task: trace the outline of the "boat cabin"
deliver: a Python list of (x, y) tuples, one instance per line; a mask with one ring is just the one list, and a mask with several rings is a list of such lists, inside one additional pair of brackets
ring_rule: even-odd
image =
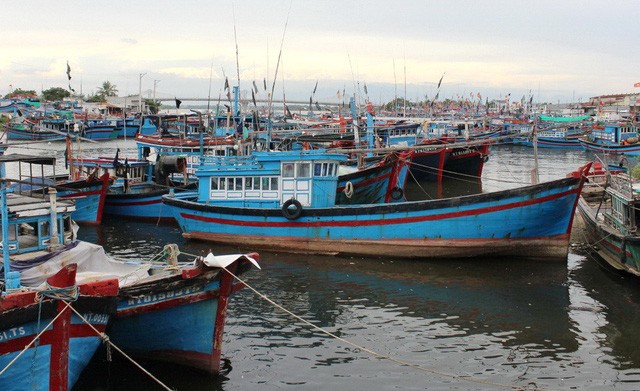
[(303, 150), (301, 151), (269, 152), (255, 152), (249, 156), (221, 157), (209, 156), (203, 157), (203, 163), (196, 172), (199, 182), (198, 201), (223, 206), (258, 208), (279, 207), (291, 199), (297, 200), (304, 207), (329, 207), (335, 205), (336, 191), (338, 180), (338, 168), (341, 162), (347, 161), (344, 154), (328, 153), (324, 150)]
[(603, 208), (603, 212), (605, 223), (621, 232), (624, 235), (636, 235), (640, 226), (640, 184), (631, 182), (628, 173), (618, 173), (620, 174), (610, 176), (611, 186), (606, 188), (607, 195), (610, 197), (610, 208)]
[(605, 124), (604, 127), (595, 127), (593, 128), (589, 137), (591, 141), (615, 145), (633, 144), (638, 142), (638, 136), (637, 127), (631, 124), (617, 123), (612, 123), (608, 124)]

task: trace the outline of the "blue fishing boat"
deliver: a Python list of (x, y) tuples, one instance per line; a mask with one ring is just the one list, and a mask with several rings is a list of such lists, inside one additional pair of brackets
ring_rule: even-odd
[(116, 125), (115, 121), (103, 120), (93, 120), (87, 122), (84, 126), (82, 130), (82, 136), (87, 139), (94, 140), (109, 140), (114, 139), (118, 137), (118, 132), (116, 129)]
[[(117, 155), (115, 158), (100, 157), (96, 158), (79, 158), (67, 159), (70, 165), (76, 172), (90, 172), (100, 176), (107, 175), (110, 183), (106, 193), (104, 204), (104, 214), (108, 215), (153, 220), (173, 220), (172, 214), (162, 205), (161, 196), (172, 190), (176, 192), (195, 188), (194, 184), (173, 181), (170, 176), (175, 173), (184, 174), (186, 157), (170, 156), (160, 159), (154, 164), (146, 160), (140, 160), (133, 158), (120, 159)], [(180, 181), (187, 177), (180, 175)]]
[(55, 129), (42, 127), (37, 121), (21, 118), (10, 122), (7, 132), (7, 136), (9, 140), (63, 140), (66, 136), (66, 134)]
[(385, 203), (405, 200), (404, 193), (407, 176), (412, 158), (412, 150), (398, 153), (390, 153), (381, 160), (362, 168), (358, 168), (351, 172), (339, 176), (338, 181), (336, 199), (336, 205), (380, 203)]
[(71, 389), (101, 343), (100, 332), (104, 332), (111, 316), (115, 314), (118, 281), (107, 277), (99, 280), (76, 281), (78, 266), (74, 258), (67, 258), (39, 280), (37, 284), (30, 284), (21, 266), (56, 256), (59, 250), (76, 239), (69, 213), (73, 212), (73, 203), (65, 201), (46, 200), (8, 193), (3, 182), (0, 197), (2, 201), (2, 266), (0, 306), (0, 390), (64, 390)]
[[(100, 224), (102, 218), (107, 191), (110, 180), (109, 175), (105, 174), (99, 177), (95, 173), (81, 179), (78, 172), (72, 169), (69, 175), (56, 175), (55, 170), (56, 159), (53, 157), (24, 155), (20, 154), (0, 155), (0, 164), (17, 164), (18, 175), (11, 187), (17, 193), (33, 196), (37, 194), (43, 197), (49, 193), (50, 189), (55, 189), (59, 198), (73, 201), (75, 203), (72, 217), (75, 222), (89, 224)], [(34, 174), (34, 165), (39, 167), (35, 171), (43, 174), (39, 176), (23, 176), (23, 173)], [(49, 173), (44, 175), (44, 166), (49, 166)], [(22, 168), (22, 164), (28, 164), (27, 170)]]
[(435, 200), (359, 205), (336, 205), (337, 166), (347, 158), (343, 155), (319, 150), (282, 152), (256, 152), (251, 156), (222, 158), (206, 157), (196, 174), (199, 180), (198, 192), (163, 196), (163, 202), (172, 209), (175, 217), (186, 238), (289, 252), (418, 258), (466, 257), (487, 255), (566, 260), (572, 221), (583, 180), (579, 178), (569, 178), (498, 192)]
[[(4, 391), (16, 391), (31, 390), (42, 391), (71, 389), (103, 341), (97, 332), (104, 332), (108, 321), (115, 312), (116, 295), (118, 291), (117, 280), (105, 280), (80, 284), (75, 283), (77, 264), (69, 264), (62, 267), (57, 273), (46, 280), (46, 288), (29, 288), (11, 285), (20, 278), (2, 279), (10, 289), (3, 289), (0, 302), (0, 388)], [(83, 320), (66, 305), (68, 304), (81, 313)]]
[(187, 263), (178, 263), (170, 260), (168, 266), (174, 265), (178, 270), (171, 271), (158, 269), (145, 280), (141, 280), (134, 285), (121, 287), (116, 317), (109, 328), (110, 338), (119, 346), (139, 357), (168, 362), (196, 368), (216, 375), (221, 370), (221, 348), (223, 341), (224, 324), (230, 296), (245, 285), (235, 282), (232, 274), (241, 275), (250, 269), (252, 265), (257, 266), (258, 253), (245, 254), (218, 256), (208, 255)]
[(594, 125), (590, 133), (585, 137), (578, 139), (584, 148), (595, 151), (605, 153), (622, 153), (633, 156), (640, 156), (640, 144), (637, 126), (629, 123), (608, 123), (604, 125)]
[[(5, 271), (17, 272), (20, 276), (5, 279), (11, 286), (35, 289), (73, 260), (78, 286), (92, 282), (98, 289), (106, 284), (118, 289), (116, 299), (112, 306), (113, 320), (97, 311), (90, 317), (101, 332), (106, 331), (115, 345), (134, 355), (186, 365), (213, 373), (220, 371), (222, 337), (229, 296), (244, 285), (233, 282), (233, 275), (240, 275), (258, 263), (256, 253), (219, 256), (193, 257), (184, 261), (179, 259), (180, 252), (176, 245), (168, 245), (156, 256), (149, 260), (138, 259), (116, 260), (108, 256), (101, 246), (76, 240), (76, 227), (70, 217), (74, 207), (72, 202), (57, 199), (55, 192), (50, 192), (48, 200), (10, 193), (7, 197), (9, 213), (2, 214), (11, 218), (10, 222), (3, 221), (3, 243)], [(75, 354), (70, 382), (74, 382), (81, 369), (88, 362), (101, 340), (97, 333), (92, 334), (70, 321), (73, 338), (81, 334), (81, 341), (71, 343), (67, 350)], [(0, 328), (0, 355), (5, 334), (17, 339), (28, 335), (16, 328), (4, 329)], [(32, 363), (33, 354), (22, 360), (20, 378), (33, 379), (27, 369)], [(49, 382), (43, 382), (43, 373), (34, 389), (48, 389)], [(48, 359), (50, 350), (40, 345), (40, 352)], [(79, 354), (76, 348), (87, 345)], [(10, 355), (17, 351), (6, 348)], [(32, 389), (28, 382), (29, 386), (15, 389)]]

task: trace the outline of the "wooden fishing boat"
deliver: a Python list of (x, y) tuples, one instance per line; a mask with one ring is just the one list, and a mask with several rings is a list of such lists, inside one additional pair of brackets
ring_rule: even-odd
[(585, 224), (586, 241), (590, 248), (611, 266), (616, 269), (640, 276), (640, 236), (637, 231), (640, 226), (640, 216), (638, 212), (640, 205), (640, 185), (629, 174), (619, 171), (615, 172), (600, 170), (587, 173), (589, 180), (598, 184), (595, 190), (591, 192), (591, 187), (586, 185), (578, 204), (578, 210)]
[[(0, 197), (2, 201), (2, 295), (0, 299), (0, 389), (5, 390), (66, 390), (71, 388), (101, 343), (99, 332), (104, 332), (111, 316), (115, 314), (118, 281), (108, 277), (99, 280), (76, 281), (77, 264), (74, 258), (66, 258), (35, 284), (29, 284), (29, 279), (23, 274), (24, 264), (36, 260), (45, 260), (56, 256), (59, 249), (75, 239), (75, 232), (70, 217), (75, 205), (68, 201), (44, 200), (40, 198), (33, 198), (7, 192), (3, 180)], [(75, 314), (67, 304), (79, 311), (84, 319)]]
[[(9, 286), (14, 289), (3, 289), (0, 299), (0, 387), (3, 391), (44, 390), (70, 390), (102, 342), (100, 333), (105, 331), (109, 320), (115, 313), (118, 285), (117, 280), (107, 279), (76, 285), (75, 281), (77, 264), (66, 264), (57, 273), (46, 279), (46, 288), (26, 288), (19, 285), (19, 272), (9, 272), (4, 274), (13, 277), (3, 279), (5, 288)], [(67, 304), (80, 313), (83, 318), (78, 317)]]
[[(103, 175), (99, 177), (95, 174), (80, 178), (79, 173), (73, 171), (68, 175), (56, 175), (55, 170), (56, 159), (52, 157), (46, 157), (18, 154), (0, 155), (0, 164), (17, 164), (18, 177), (11, 186), (16, 193), (32, 195), (39, 194), (44, 197), (52, 188), (56, 190), (59, 198), (73, 201), (75, 209), (71, 216), (75, 222), (87, 224), (100, 224), (102, 219), (103, 211), (110, 179), (108, 175)], [(31, 176), (35, 173), (33, 166), (41, 166), (36, 168), (36, 172), (41, 172), (41, 176)], [(49, 173), (45, 176), (44, 171), (45, 166), (49, 167)], [(23, 169), (23, 164), (28, 165), (27, 169)]]
[[(512, 256), (540, 259), (566, 260), (572, 222), (578, 197), (583, 183), (582, 178), (566, 178), (530, 186), (490, 193), (435, 200), (359, 205), (335, 205), (335, 193), (338, 179), (334, 167), (346, 159), (344, 155), (315, 150), (284, 152), (257, 152), (248, 157), (206, 158), (196, 174), (199, 180), (199, 192), (163, 196), (163, 202), (171, 207), (184, 236), (188, 238), (288, 252), (358, 255), (380, 257), (433, 258), (487, 256)], [(326, 163), (328, 170), (320, 168)]]
[(69, 165), (76, 172), (94, 175), (107, 176), (110, 184), (105, 195), (104, 208), (103, 214), (107, 215), (154, 220), (173, 220), (172, 214), (162, 205), (161, 196), (172, 191), (177, 192), (195, 188), (196, 185), (182, 182), (185, 177), (181, 175), (178, 182), (172, 180), (170, 176), (174, 173), (183, 174), (186, 166), (186, 158), (181, 156), (174, 156), (160, 159), (154, 164), (144, 159), (140, 160), (133, 158), (120, 159), (117, 153), (115, 158), (100, 157), (96, 158), (68, 158)]
[[(35, 289), (71, 261), (76, 265), (77, 284), (102, 283), (116, 279), (112, 285), (119, 289), (114, 308), (114, 318), (107, 324), (107, 317), (96, 318), (115, 344), (131, 354), (190, 366), (216, 374), (220, 368), (222, 336), (229, 296), (244, 285), (233, 283), (232, 273), (240, 275), (250, 269), (258, 257), (256, 253), (221, 256), (208, 256), (184, 261), (178, 259), (180, 253), (176, 245), (169, 245), (157, 256), (149, 260), (143, 259), (116, 260), (108, 256), (101, 246), (77, 240), (75, 235), (77, 230), (70, 217), (74, 207), (69, 201), (57, 200), (54, 192), (50, 192), (48, 201), (16, 194), (7, 194), (8, 212), (2, 215), (10, 219), (2, 223), (5, 269), (18, 273), (20, 282), (17, 286)], [(100, 343), (97, 335), (94, 346)], [(74, 371), (74, 382), (77, 377)]]
[(336, 201), (336, 205), (380, 203), (385, 203), (405, 200), (404, 193), (408, 170), (410, 166), (412, 158), (412, 150), (398, 153), (390, 153), (381, 160), (363, 168), (357, 169), (350, 173), (344, 174), (339, 176), (337, 188)]
[(598, 152), (605, 153), (622, 153), (633, 156), (640, 156), (640, 140), (636, 125), (625, 123), (609, 123), (602, 126), (598, 125), (594, 125), (590, 133), (587, 137), (578, 139), (584, 148)]

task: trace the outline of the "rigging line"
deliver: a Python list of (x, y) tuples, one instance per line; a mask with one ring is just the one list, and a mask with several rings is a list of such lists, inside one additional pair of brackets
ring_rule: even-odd
[(273, 95), (277, 78), (279, 67), (281, 60), (282, 51), (287, 28), (289, 20), (290, 13), (292, 6), (292, 0), (290, 5), (285, 22), (282, 38), (275, 71), (274, 78), (271, 89), (269, 101), (269, 117), (271, 114), (273, 99)]
[[(21, 352), (8, 363), (0, 372), (0, 376), (10, 368), (29, 348), (41, 337), (44, 332), (48, 331), (49, 327), (51, 327), (56, 320), (64, 313), (66, 309), (59, 312), (33, 339), (33, 340), (26, 345)], [(70, 303), (65, 303), (69, 306), (70, 306)]]
[(433, 198), (421, 184), (411, 171), (409, 168), (408, 173), (410, 174), (414, 181), (417, 185), (428, 198), (429, 196), (429, 199), (433, 199)]
[(369, 349), (341, 337), (312, 323), (288, 310), (258, 291), (246, 282), (228, 270), (227, 268), (223, 267), (224, 270), (257, 295), (262, 299), (296, 319), (316, 330), (330, 337), (368, 353), (378, 358), (389, 360), (398, 364), (428, 373), (440, 375), (446, 377), (465, 381), (478, 384), (488, 385), (515, 390), (533, 390), (548, 391), (548, 389), (544, 389), (537, 387), (511, 385), (483, 380), (464, 375), (449, 373), (407, 362)]
[(232, 4), (232, 11), (234, 27), (234, 34), (235, 46), (236, 52), (235, 50), (236, 58), (237, 77), (238, 83), (238, 90), (240, 87), (240, 81), (239, 60), (239, 54), (237, 36), (236, 28), (235, 11), (235, 7), (233, 3)]
[(132, 363), (140, 369), (144, 373), (147, 375), (159, 385), (166, 390), (173, 391), (170, 387), (167, 386), (152, 374), (144, 368), (138, 363), (130, 357), (110, 340), (108, 336), (104, 333), (102, 333), (98, 330), (90, 323), (86, 320), (82, 314), (81, 314), (73, 307), (68, 303), (66, 303), (69, 308), (85, 323), (101, 338), (102, 338), (104, 342), (109, 344), (110, 346), (114, 348)]

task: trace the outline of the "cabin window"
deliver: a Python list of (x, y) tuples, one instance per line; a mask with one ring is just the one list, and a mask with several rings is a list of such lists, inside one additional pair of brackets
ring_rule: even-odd
[(269, 190), (270, 179), (267, 177), (263, 177), (261, 178), (262, 186), (262, 190)]
[(211, 182), (210, 189), (213, 190), (218, 190), (218, 178), (211, 178)]
[(271, 181), (271, 189), (269, 190), (278, 190), (278, 178), (276, 177), (272, 177), (270, 183)]
[(282, 175), (283, 177), (288, 178), (294, 177), (294, 167), (295, 167), (294, 163), (283, 163), (282, 170)]
[(315, 163), (314, 166), (314, 176), (321, 176), (322, 174), (322, 163)]
[(246, 177), (244, 181), (244, 188), (247, 190), (252, 190), (253, 188), (253, 177)]
[(40, 236), (44, 238), (45, 237), (49, 237), (50, 235), (50, 223), (47, 221), (43, 221), (41, 222), (40, 223)]
[(310, 163), (298, 163), (296, 164), (297, 172), (297, 177), (302, 178), (306, 178), (311, 177), (311, 174)]

